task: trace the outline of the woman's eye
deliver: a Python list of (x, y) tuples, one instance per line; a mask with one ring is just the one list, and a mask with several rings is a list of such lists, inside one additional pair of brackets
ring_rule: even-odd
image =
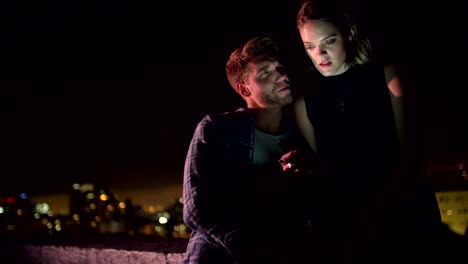
[(334, 39), (327, 39), (325, 42), (326, 45), (330, 45), (335, 43), (336, 39), (332, 38)]

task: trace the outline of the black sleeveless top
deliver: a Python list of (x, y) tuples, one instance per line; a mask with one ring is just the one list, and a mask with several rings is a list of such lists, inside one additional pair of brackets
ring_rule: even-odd
[[(328, 172), (321, 181), (320, 192), (327, 198), (320, 202), (324, 208), (340, 208), (340, 215), (345, 215), (355, 210), (357, 205), (371, 201), (374, 194), (382, 190), (383, 182), (397, 162), (399, 151), (399, 145), (396, 127), (388, 88), (383, 67), (369, 63), (348, 69), (345, 73), (337, 76), (325, 77), (317, 73), (304, 90), (305, 103), (308, 117), (314, 127), (318, 154), (327, 166)], [(328, 204), (324, 201), (336, 202), (336, 204)], [(349, 211), (341, 211), (342, 207)]]

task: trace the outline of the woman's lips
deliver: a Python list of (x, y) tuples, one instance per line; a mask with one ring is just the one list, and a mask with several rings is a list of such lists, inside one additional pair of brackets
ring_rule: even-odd
[(331, 66), (332, 62), (330, 61), (326, 61), (328, 62), (323, 62), (318, 64), (322, 67), (327, 67)]

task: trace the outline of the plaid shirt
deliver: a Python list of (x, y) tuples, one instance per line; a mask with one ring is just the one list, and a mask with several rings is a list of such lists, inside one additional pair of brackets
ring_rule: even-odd
[[(285, 193), (285, 181), (290, 181), (280, 172), (276, 171), (272, 174), (269, 170), (267, 177), (259, 177), (259, 171), (252, 170), (254, 143), (254, 117), (247, 109), (241, 108), (236, 111), (214, 115), (209, 115), (202, 119), (195, 130), (185, 161), (183, 190), (184, 206), (184, 220), (188, 227), (192, 229), (192, 234), (187, 247), (184, 263), (236, 263), (235, 259), (238, 255), (239, 248), (240, 238), (244, 235), (248, 235), (250, 240), (264, 223), (256, 225), (255, 219), (277, 225), (272, 217), (281, 205), (279, 199), (283, 200), (289, 197), (293, 198), (290, 193)], [(269, 232), (260, 232), (257, 236), (263, 238)], [(260, 205), (254, 203), (264, 198)], [(271, 177), (276, 174), (283, 177)], [(257, 219), (253, 215), (261, 215)], [(295, 197), (295, 203), (300, 198)], [(278, 171), (282, 168), (278, 165)], [(287, 207), (291, 207), (289, 201)]]

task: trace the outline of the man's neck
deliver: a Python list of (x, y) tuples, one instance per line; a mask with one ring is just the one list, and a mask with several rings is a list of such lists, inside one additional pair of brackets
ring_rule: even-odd
[(254, 125), (256, 129), (261, 131), (265, 133), (276, 135), (282, 133), (284, 128), (283, 123), (283, 117), (284, 113), (282, 108), (272, 108), (266, 109), (253, 108), (249, 109), (254, 113)]

